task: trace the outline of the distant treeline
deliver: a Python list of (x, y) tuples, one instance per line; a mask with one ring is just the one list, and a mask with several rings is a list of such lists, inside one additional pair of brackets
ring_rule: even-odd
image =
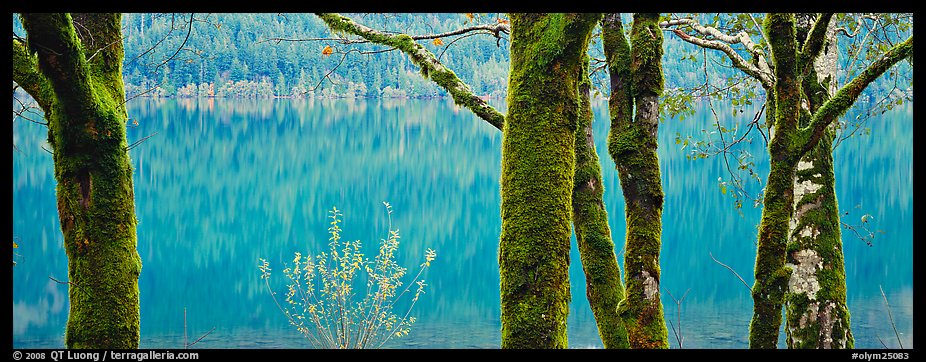
[[(342, 44), (315, 14), (235, 13), (201, 14), (170, 14), (128, 13), (122, 17), (125, 53), (124, 79), (128, 96), (183, 97), (417, 98), (444, 97), (446, 92), (421, 75), (419, 70), (401, 51), (370, 43)], [(503, 98), (507, 91), (509, 56), (507, 38), (499, 40), (488, 33), (469, 36), (420, 41), (477, 94), (485, 97)], [(687, 88), (701, 85), (708, 76), (712, 83), (720, 85), (743, 74), (729, 67), (726, 57), (715, 54), (706, 75), (701, 49), (670, 35), (665, 37), (664, 75), (667, 88)], [(357, 21), (378, 30), (413, 35), (437, 34), (478, 24), (494, 23), (505, 18), (504, 14), (415, 13), (411, 14), (347, 14)], [(607, 93), (607, 76), (600, 41), (596, 39), (590, 47), (594, 71), (593, 80), (599, 93)], [(888, 76), (869, 86), (867, 94), (886, 94), (894, 87)], [(25, 34), (15, 14), (13, 20), (14, 34)], [(873, 96), (862, 96), (861, 103), (876, 100)], [(910, 66), (900, 66), (900, 71), (913, 72)]]

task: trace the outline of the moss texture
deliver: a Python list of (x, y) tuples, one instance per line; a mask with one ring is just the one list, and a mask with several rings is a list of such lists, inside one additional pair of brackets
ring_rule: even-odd
[[(127, 152), (125, 99), (122, 77), (121, 16), (117, 14), (98, 14), (76, 15), (86, 29), (86, 39), (80, 39), (74, 29), (72, 17), (67, 14), (23, 14), (22, 20), (29, 37), (30, 52), (37, 53), (37, 70), (45, 81), (22, 86), (33, 95), (41, 99), (49, 129), (49, 143), (53, 146), (58, 209), (68, 263), (70, 309), (65, 334), (65, 344), (69, 348), (122, 349), (137, 348), (139, 339), (139, 300), (138, 279), (141, 269), (141, 261), (136, 249), (136, 225), (131, 165)], [(88, 63), (87, 57), (102, 48), (101, 52)], [(28, 83), (30, 79), (14, 79), (21, 84)]]
[(573, 220), (579, 253), (586, 279), (586, 292), (589, 303), (595, 318), (601, 340), (605, 349), (621, 349), (629, 347), (627, 333), (617, 309), (619, 302), (624, 298), (624, 290), (611, 236), (611, 231), (608, 224), (608, 216), (603, 200), (604, 187), (602, 183), (601, 168), (594, 142), (592, 128), (593, 116), (589, 100), (590, 82), (588, 74), (588, 61), (587, 55), (580, 73), (578, 127), (575, 134), (576, 161), (575, 182), (573, 190)]
[(627, 225), (625, 247), (625, 298), (617, 307), (627, 331), (630, 348), (668, 348), (667, 332), (660, 295), (660, 281), (659, 258), (661, 243), (663, 195), (657, 152), (658, 114), (658, 99), (663, 87), (663, 76), (661, 71), (662, 35), (658, 25), (658, 14), (635, 14), (630, 37), (632, 42), (629, 46), (623, 34), (619, 16), (610, 14), (602, 22), (605, 50), (609, 64), (612, 94), (608, 104), (611, 114), (611, 128), (608, 141), (609, 152), (616, 165), (626, 205), (625, 216)]
[(578, 115), (578, 76), (592, 30), (600, 16), (595, 14), (511, 14), (511, 71), (509, 77), (508, 110), (503, 135), (501, 185), (501, 211), (502, 225), (499, 250), (501, 308), (501, 348), (567, 348), (566, 323), (570, 299), (568, 274), (573, 181), (575, 170), (575, 137)]

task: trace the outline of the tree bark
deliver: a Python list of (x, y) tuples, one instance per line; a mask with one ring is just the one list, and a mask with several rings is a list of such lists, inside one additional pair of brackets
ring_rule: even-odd
[[(854, 342), (850, 327), (849, 313), (846, 301), (846, 280), (839, 219), (839, 213), (835, 190), (835, 175), (833, 165), (832, 144), (835, 134), (831, 126), (815, 148), (805, 155), (798, 164), (794, 182), (794, 212), (790, 225), (790, 240), (788, 245), (787, 264), (793, 271), (788, 283), (788, 292), (785, 299), (787, 348), (853, 348)], [(808, 74), (803, 78), (803, 90), (810, 112), (814, 112), (836, 92), (837, 50), (836, 24), (830, 23), (826, 28), (826, 35), (820, 37), (825, 43)], [(817, 15), (813, 14), (800, 14), (798, 18), (798, 39), (806, 38)]]
[(578, 76), (592, 31), (600, 15), (596, 14), (511, 14), (511, 71), (509, 77), (508, 111), (504, 125), (501, 180), (501, 210), (502, 226), (499, 249), (502, 348), (567, 348), (566, 327), (570, 298), (568, 273), (573, 180), (575, 169), (575, 134), (578, 116)]
[(602, 22), (605, 50), (611, 76), (611, 97), (608, 104), (611, 114), (611, 128), (608, 141), (609, 152), (616, 165), (625, 201), (626, 233), (624, 273), (626, 294), (618, 309), (627, 330), (630, 348), (668, 348), (667, 331), (660, 296), (659, 256), (661, 244), (663, 194), (657, 151), (658, 115), (658, 97), (663, 92), (662, 57), (662, 34), (658, 24), (658, 14), (635, 14), (631, 34), (631, 45), (624, 36), (619, 14), (608, 14)]
[[(121, 14), (23, 14), (21, 19), (29, 38), (26, 44), (14, 39), (14, 79), (35, 98), (43, 109), (49, 130), (49, 142), (52, 146), (57, 187), (57, 203), (68, 263), (70, 309), (65, 334), (65, 343), (68, 348), (120, 349), (137, 349), (139, 338), (139, 300), (138, 279), (142, 263), (136, 249), (136, 224), (131, 164), (127, 153), (125, 95), (122, 77), (122, 61)], [(76, 22), (85, 30), (78, 35), (74, 26)]]
[(575, 132), (576, 158), (576, 167), (573, 192), (573, 221), (581, 261), (586, 280), (586, 294), (595, 318), (601, 340), (605, 349), (624, 349), (629, 347), (627, 333), (617, 309), (620, 302), (624, 297), (624, 289), (608, 222), (608, 216), (603, 200), (604, 187), (602, 181), (601, 168), (594, 142), (592, 127), (593, 118), (589, 96), (591, 84), (589, 77), (587, 55), (580, 73), (578, 127)]

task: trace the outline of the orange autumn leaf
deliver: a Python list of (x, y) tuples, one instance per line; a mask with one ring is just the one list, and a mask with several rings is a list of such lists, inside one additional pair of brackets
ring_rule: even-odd
[(467, 18), (471, 21), (475, 18), (474, 17), (473, 13), (466, 13)]
[(436, 38), (433, 40), (433, 44), (436, 46), (442, 46), (444, 44), (441, 38)]
[(500, 18), (497, 18), (497, 22), (501, 24), (507, 24), (510, 22), (506, 19)]
[(322, 54), (326, 56), (330, 55), (333, 53), (333, 49), (329, 46), (324, 46), (326, 47), (322, 50)]

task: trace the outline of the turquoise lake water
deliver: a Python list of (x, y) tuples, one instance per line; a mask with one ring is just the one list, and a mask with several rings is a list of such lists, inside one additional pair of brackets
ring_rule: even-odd
[[(283, 293), (282, 264), (296, 253), (317, 254), (327, 245), (328, 211), (335, 206), (343, 213), (342, 237), (373, 246), (388, 233), (384, 201), (393, 205), (392, 224), (402, 232), (398, 261), (410, 268), (420, 263), (427, 247), (438, 251), (427, 277), (428, 289), (413, 311), (418, 319), (409, 336), (389, 342), (389, 348), (497, 348), (500, 344), (499, 276), (498, 272), (500, 132), (448, 100), (165, 100), (139, 99), (129, 102), (129, 142), (155, 135), (130, 151), (134, 172), (139, 253), (144, 263), (141, 278), (141, 348), (179, 348), (184, 344), (184, 311), (190, 340), (215, 328), (196, 348), (309, 348), (309, 344), (288, 324), (259, 279), (258, 258), (269, 260), (279, 292)], [(747, 348), (752, 303), (748, 289), (728, 270), (711, 260), (710, 254), (735, 270), (751, 285), (759, 209), (746, 204), (738, 213), (730, 196), (721, 193), (716, 179), (729, 177), (720, 157), (691, 161), (675, 140), (676, 134), (697, 136), (712, 120), (709, 110), (682, 121), (668, 120), (660, 126), (660, 157), (665, 195), (661, 260), (663, 299), (667, 321), (677, 325), (680, 316), (684, 348)], [(834, 150), (838, 200), (844, 223), (857, 224), (863, 214), (871, 214), (873, 229), (882, 229), (870, 246), (843, 229), (851, 328), (860, 348), (899, 347), (879, 286), (884, 289), (903, 347), (913, 347), (913, 121), (912, 104), (868, 120), (870, 135), (849, 138)], [(51, 155), (41, 149), (48, 132), (41, 126), (18, 119), (13, 128), (13, 222), (14, 254), (12, 306), (13, 348), (61, 348), (68, 309), (67, 288), (48, 278), (67, 279), (67, 266), (55, 203), (55, 183)], [(607, 106), (603, 101), (595, 105), (595, 137), (602, 164), (606, 206), (619, 253), (623, 245), (623, 202), (613, 161), (606, 155)], [(587, 298), (576, 246), (571, 253), (572, 304), (568, 323), (570, 348), (601, 348)], [(749, 146), (763, 179), (768, 171), (760, 138)], [(686, 296), (679, 307), (669, 295)], [(670, 327), (671, 348), (679, 348)]]

